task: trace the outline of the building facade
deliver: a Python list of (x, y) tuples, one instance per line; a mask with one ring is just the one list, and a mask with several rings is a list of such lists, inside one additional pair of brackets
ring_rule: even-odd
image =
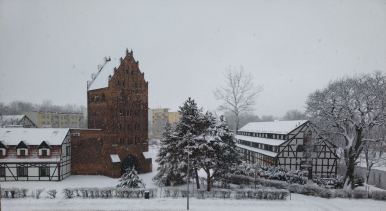
[(337, 171), (337, 163), (338, 157), (336, 154), (336, 147), (319, 136), (309, 121), (305, 120), (297, 121), (254, 122), (250, 123), (240, 129), (236, 135), (237, 143), (237, 149), (240, 154), (247, 163), (263, 166), (280, 165), (285, 167), (289, 170), (305, 170), (309, 172), (309, 179), (314, 175), (325, 177), (331, 177), (336, 175)]
[(23, 111), (25, 112), (21, 112), (21, 114), (25, 115), (35, 123), (37, 127), (41, 128), (45, 127), (62, 128), (81, 128), (83, 127), (82, 122), (83, 124), (83, 113), (61, 113), (57, 112), (41, 111)]
[(72, 137), (73, 149), (72, 170), (73, 174), (89, 174), (104, 175), (116, 178), (125, 172), (128, 167), (134, 167), (141, 173), (152, 172), (152, 160), (147, 156), (148, 148), (148, 83), (144, 77), (144, 73), (140, 71), (138, 61), (135, 61), (132, 51), (126, 50), (126, 57), (118, 59), (105, 59), (104, 63), (98, 67), (98, 72), (92, 75), (92, 80), (87, 82), (88, 122), (88, 130), (82, 129), (76, 130), (72, 130), (73, 135)]
[(149, 119), (151, 129), (149, 132), (151, 133), (149, 137), (156, 138), (160, 138), (163, 128), (168, 121), (171, 124), (175, 123), (179, 121), (180, 116), (178, 112), (169, 112), (170, 108), (160, 108), (156, 109), (149, 109), (149, 117), (152, 119)]
[(37, 128), (0, 128), (0, 181), (59, 181), (71, 175), (71, 139), (69, 129)]

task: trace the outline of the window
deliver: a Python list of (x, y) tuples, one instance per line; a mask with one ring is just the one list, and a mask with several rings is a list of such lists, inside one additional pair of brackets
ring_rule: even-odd
[(124, 143), (124, 138), (120, 138), (120, 145), (123, 145)]
[(119, 80), (117, 80), (117, 85), (119, 85)]
[(133, 71), (131, 71), (131, 75), (133, 75)]
[(45, 122), (43, 120), (42, 124), (45, 125)]
[(128, 101), (132, 100), (131, 99), (129, 95), (128, 97)]
[(304, 148), (303, 145), (298, 145), (296, 151), (299, 152), (303, 152)]
[(50, 168), (48, 167), (40, 167), (40, 172), (39, 170), (40, 174), (40, 177), (46, 177), (50, 176)]
[(139, 83), (139, 88), (141, 88), (141, 83)]
[(42, 115), (43, 120), (45, 117), (45, 115)]
[(124, 87), (124, 80), (122, 80), (122, 84)]
[(66, 149), (66, 155), (69, 156), (71, 155), (71, 146), (67, 146)]
[(18, 167), (18, 171), (17, 172), (19, 177), (27, 177), (28, 175), (28, 168), (26, 167)]
[(25, 156), (25, 150), (20, 150), (20, 156)]
[(0, 167), (0, 177), (5, 177), (5, 167)]
[(128, 74), (128, 70), (126, 68), (125, 70), (126, 74)]
[(0, 156), (4, 156), (3, 151), (4, 150), (0, 149)]
[(102, 99), (100, 100), (105, 101), (105, 94), (102, 94)]
[(47, 156), (47, 150), (42, 150), (42, 156)]

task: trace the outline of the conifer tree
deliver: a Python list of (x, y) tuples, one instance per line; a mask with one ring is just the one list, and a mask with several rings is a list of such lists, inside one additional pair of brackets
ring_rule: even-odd
[(134, 169), (136, 168), (128, 168), (124, 174), (122, 175), (120, 180), (118, 181), (121, 183), (116, 186), (118, 188), (145, 188), (146, 185), (142, 179), (139, 179), (138, 174), (137, 176), (138, 172)]

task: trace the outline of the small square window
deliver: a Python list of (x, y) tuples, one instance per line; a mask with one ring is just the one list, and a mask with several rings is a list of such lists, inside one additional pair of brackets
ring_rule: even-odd
[(20, 150), (20, 156), (25, 156), (25, 150)]
[(42, 150), (42, 156), (47, 156), (47, 150)]
[(24, 177), (28, 176), (28, 168), (26, 167), (18, 167), (18, 176), (20, 177)]

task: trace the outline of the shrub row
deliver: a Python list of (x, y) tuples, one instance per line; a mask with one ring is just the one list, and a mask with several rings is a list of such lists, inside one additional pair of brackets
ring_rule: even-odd
[[(13, 187), (11, 188), (2, 188), (1, 191), (1, 197), (4, 198), (23, 198), (27, 197), (27, 194), (29, 190), (30, 189), (20, 188), (21, 189)], [(29, 195), (33, 198), (39, 199), (40, 195), (44, 190), (45, 189), (37, 189), (31, 191), (31, 195)], [(49, 190), (47, 193), (54, 198), (56, 197), (56, 190)]]

